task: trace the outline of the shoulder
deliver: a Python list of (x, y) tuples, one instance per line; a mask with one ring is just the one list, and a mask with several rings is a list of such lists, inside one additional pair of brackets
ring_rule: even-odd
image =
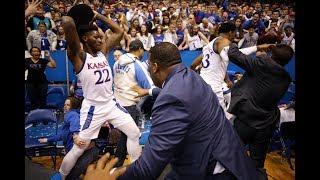
[(67, 112), (64, 117), (66, 121), (67, 120), (68, 120), (79, 117), (80, 116), (78, 112), (75, 110), (71, 110)]
[(37, 30), (31, 30), (28, 35), (29, 36), (35, 36), (33, 35), (37, 34)]

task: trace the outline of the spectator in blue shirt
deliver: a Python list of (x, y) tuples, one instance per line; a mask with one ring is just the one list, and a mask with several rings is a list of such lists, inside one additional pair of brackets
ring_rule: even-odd
[(196, 22), (197, 24), (201, 23), (202, 20), (205, 16), (205, 12), (203, 12), (201, 8), (202, 8), (198, 3), (197, 9), (194, 13)]
[(237, 10), (237, 5), (235, 4), (231, 4), (230, 9), (228, 15), (228, 19), (232, 21), (233, 20), (238, 16), (238, 13), (236, 12)]
[(206, 14), (205, 12), (205, 17), (209, 19), (208, 20), (213, 24), (216, 24), (222, 21), (220, 16), (218, 16), (216, 12), (217, 8), (217, 6), (215, 5), (211, 5), (209, 6), (209, 10)]
[(260, 16), (259, 13), (254, 13), (253, 16), (254, 17), (250, 20), (245, 21), (243, 24), (243, 28), (247, 30), (248, 30), (249, 27), (252, 26), (254, 27), (256, 34), (257, 32), (259, 36), (260, 35), (264, 33), (266, 27), (265, 27), (264, 23), (260, 20)]
[(64, 119), (64, 123), (62, 128), (61, 131), (59, 131), (57, 135), (47, 138), (40, 138), (39, 141), (41, 143), (45, 143), (49, 142), (50, 143), (62, 140), (65, 146), (67, 152), (72, 148), (73, 144), (73, 134), (79, 132), (80, 124), (80, 113), (79, 115), (80, 102), (79, 100), (73, 97), (69, 97), (65, 100), (64, 109), (64, 114), (65, 112)]

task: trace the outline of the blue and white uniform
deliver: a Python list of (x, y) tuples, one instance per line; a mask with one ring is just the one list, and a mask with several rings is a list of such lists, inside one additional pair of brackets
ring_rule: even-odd
[(86, 139), (93, 139), (97, 137), (101, 126), (103, 124), (108, 120), (112, 125), (116, 128), (129, 122), (129, 121), (133, 121), (131, 117), (124, 108), (117, 103), (113, 94), (112, 85), (113, 87), (113, 80), (111, 68), (106, 58), (103, 53), (99, 52), (96, 57), (94, 57), (88, 53), (87, 54), (86, 60), (82, 69), (77, 75), (80, 81), (81, 81), (84, 99), (82, 105), (80, 115), (80, 120), (81, 130), (79, 136)]
[(142, 98), (136, 98), (137, 93), (130, 88), (137, 85), (145, 89), (149, 89), (155, 87), (147, 69), (147, 65), (145, 62), (141, 62), (136, 56), (130, 53), (126, 53), (120, 57), (118, 61), (116, 61), (113, 67), (114, 77), (114, 94), (117, 100), (123, 106), (129, 106), (136, 105)]
[[(229, 48), (229, 46), (228, 46), (224, 48), (223, 49), (220, 54), (215, 52), (214, 49), (214, 45), (216, 40), (222, 37), (218, 37), (214, 39), (209, 43), (209, 44), (203, 47), (203, 52), (202, 67), (200, 71), (200, 75), (204, 80), (204, 81), (210, 85), (213, 91), (217, 96), (220, 104), (222, 106), (228, 116), (227, 109), (227, 107), (225, 103), (224, 92), (223, 94), (225, 76), (227, 72), (227, 69), (229, 61), (227, 53)], [(240, 49), (240, 51), (247, 55), (257, 51), (257, 46), (252, 46), (254, 47), (243, 48), (245, 49)]]
[[(112, 72), (108, 62), (105, 56), (102, 52), (98, 52), (96, 57), (86, 52), (86, 58), (82, 68), (78, 73), (77, 76), (81, 82), (82, 86), (84, 100), (83, 100), (80, 112), (80, 127), (79, 138), (85, 142), (90, 142), (91, 139), (97, 138), (102, 125), (107, 121), (127, 135), (127, 149), (128, 153), (131, 157), (131, 160), (134, 161), (139, 158), (142, 150), (139, 144), (139, 140), (140, 132), (134, 121), (130, 115), (121, 105), (117, 103), (112, 91), (113, 81)], [(86, 143), (86, 148), (82, 148), (75, 144), (64, 158), (59, 170), (60, 173), (63, 180), (70, 172), (77, 160), (88, 146), (90, 143)]]

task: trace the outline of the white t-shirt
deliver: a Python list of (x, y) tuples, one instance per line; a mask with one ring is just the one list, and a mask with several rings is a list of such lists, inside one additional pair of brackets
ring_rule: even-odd
[(189, 50), (195, 50), (199, 48), (202, 48), (203, 46), (203, 45), (199, 36), (199, 35), (190, 36), (190, 34), (188, 34), (188, 40)]
[(152, 40), (152, 36), (149, 32), (148, 35), (148, 36), (143, 35), (142, 37), (139, 33), (138, 39), (142, 42), (142, 43), (145, 50), (149, 51), (151, 47)]
[(169, 42), (175, 45), (177, 45), (178, 41), (178, 37), (176, 33), (173, 33), (168, 30), (164, 33), (164, 38), (163, 42)]

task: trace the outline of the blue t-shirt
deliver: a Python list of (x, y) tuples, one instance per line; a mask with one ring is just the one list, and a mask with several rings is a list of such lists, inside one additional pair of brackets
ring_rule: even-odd
[(176, 32), (178, 39), (177, 47), (178, 46), (183, 42), (184, 35), (184, 31), (183, 30), (179, 30), (179, 28)]
[(50, 50), (50, 42), (49, 42), (47, 34), (44, 34), (41, 38), (41, 48), (39, 48), (43, 51), (48, 50)]
[(55, 49), (62, 51), (66, 50), (67, 45), (66, 44), (66, 40), (57, 40), (57, 48)]
[(155, 45), (160, 44), (158, 43), (163, 42), (164, 38), (164, 34), (159, 35), (161, 36), (155, 35), (153, 35), (154, 39)]

